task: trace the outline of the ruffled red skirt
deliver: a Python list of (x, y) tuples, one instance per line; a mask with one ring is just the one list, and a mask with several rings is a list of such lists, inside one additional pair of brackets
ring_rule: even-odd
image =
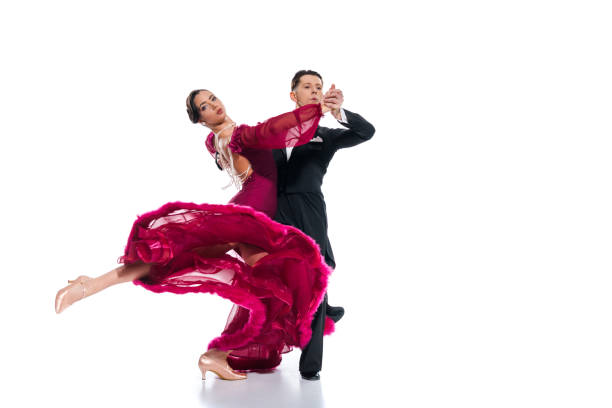
[[(280, 354), (289, 351), (293, 346), (304, 347), (310, 339), (312, 318), (323, 298), (331, 269), (324, 263), (317, 245), (313, 240), (295, 228), (274, 222), (264, 214), (245, 206), (200, 204), (176, 202), (166, 204), (159, 209), (138, 217), (133, 226), (121, 262), (128, 264), (145, 262), (152, 265), (149, 275), (134, 283), (154, 292), (191, 293), (214, 293), (235, 303), (223, 333), (209, 343), (209, 348), (232, 350), (228, 360), (232, 368), (246, 370), (264, 370), (273, 368), (280, 363)], [(236, 241), (256, 246), (269, 254), (261, 259), (251, 268), (239, 257), (226, 254), (216, 257), (203, 256), (202, 248), (213, 248)]]

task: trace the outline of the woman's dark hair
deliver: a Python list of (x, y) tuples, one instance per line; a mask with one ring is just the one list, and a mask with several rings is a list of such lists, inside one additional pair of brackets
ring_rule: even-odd
[(208, 91), (204, 89), (199, 89), (191, 91), (187, 98), (186, 103), (188, 116), (192, 123), (196, 124), (199, 122), (200, 118), (199, 108), (195, 104), (194, 100), (197, 94), (202, 91)]
[(291, 90), (294, 91), (296, 90), (297, 86), (299, 83), (301, 77), (305, 75), (314, 75), (318, 77), (323, 81), (323, 80), (320, 74), (312, 70), (299, 70), (294, 76), (291, 82)]

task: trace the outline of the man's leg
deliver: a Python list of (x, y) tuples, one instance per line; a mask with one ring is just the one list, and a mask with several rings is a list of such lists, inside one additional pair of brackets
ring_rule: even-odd
[[(323, 253), (326, 264), (330, 266), (331, 268), (335, 268), (336, 266), (334, 255), (332, 250), (331, 245), (327, 236), (327, 232), (325, 229), (320, 237), (318, 242), (321, 247), (322, 253)], [(326, 315), (336, 323), (343, 317), (344, 313), (344, 308), (340, 306), (332, 306), (327, 303), (326, 311)]]
[(327, 294), (326, 294), (315, 314), (311, 325), (312, 331), (312, 336), (310, 341), (302, 351), (300, 359), (299, 370), (302, 375), (305, 379), (318, 379), (318, 372), (322, 369), (323, 347), (323, 335), (325, 324), (327, 301)]

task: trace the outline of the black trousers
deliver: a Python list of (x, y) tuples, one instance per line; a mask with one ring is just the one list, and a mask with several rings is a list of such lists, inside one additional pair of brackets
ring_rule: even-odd
[(327, 294), (325, 294), (324, 298), (315, 314), (311, 325), (312, 331), (312, 336), (310, 341), (302, 351), (300, 358), (299, 367), (300, 373), (312, 375), (319, 372), (322, 368), (323, 348), (323, 335), (325, 324), (327, 300)]
[[(333, 268), (335, 263), (327, 235), (327, 220), (325, 203), (321, 193), (295, 193), (293, 194), (279, 194), (278, 199), (278, 206), (275, 220), (280, 223), (296, 227), (316, 241), (327, 264)], [(310, 341), (301, 352), (299, 370), (302, 374), (313, 374), (318, 372), (322, 369), (323, 347), (323, 335), (325, 324), (327, 301), (327, 293), (315, 314), (311, 325), (312, 331), (312, 336)]]

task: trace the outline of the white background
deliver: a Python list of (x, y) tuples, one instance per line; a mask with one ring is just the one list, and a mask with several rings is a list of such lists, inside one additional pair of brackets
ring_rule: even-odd
[[(609, 407), (612, 403), (611, 255), (612, 17), (606, 1), (503, 1), (328, 2), (252, 1), (246, 2), (76, 1), (6, 1), (0, 8), (0, 114), (2, 199), (1, 406), (249, 406), (580, 407)], [(195, 363), (209, 341), (222, 330), (230, 303), (211, 295), (156, 295), (129, 284), (112, 288), (55, 316), (53, 305), (55, 292), (79, 274), (97, 275), (115, 267), (134, 217), (172, 200), (225, 203), (235, 191), (220, 189), (227, 181), (204, 150), (205, 129), (188, 122), (183, 101), (192, 88), (210, 88), (222, 99), (235, 122), (252, 124), (293, 108), (288, 95), (292, 73), (303, 68), (316, 70), (345, 93), (345, 108), (360, 113), (377, 127), (373, 140), (335, 155), (324, 183), (331, 237), (338, 265), (329, 285), (330, 304), (341, 304), (348, 310), (334, 335), (326, 339), (322, 382), (305, 384), (297, 375), (298, 350), (287, 356), (276, 375), (254, 375), (241, 384), (210, 380), (203, 386)]]

